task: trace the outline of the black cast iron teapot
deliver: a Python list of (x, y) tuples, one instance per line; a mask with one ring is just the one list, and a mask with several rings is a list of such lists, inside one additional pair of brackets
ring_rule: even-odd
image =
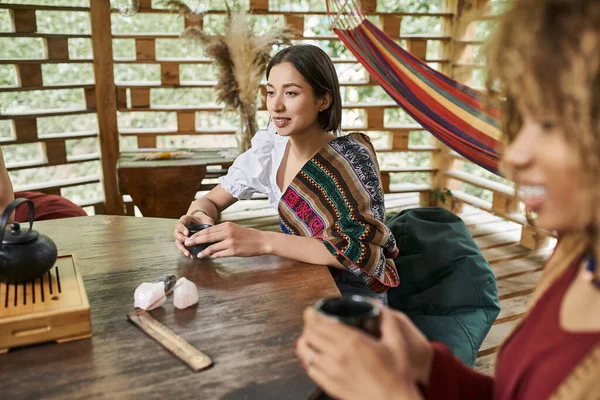
[[(46, 236), (40, 234), (32, 229), (34, 217), (34, 206), (31, 200), (21, 198), (13, 201), (6, 208), (0, 220), (0, 281), (13, 282), (21, 282), (31, 280), (40, 277), (52, 268), (57, 258), (57, 248), (54, 242)], [(10, 225), (10, 231), (6, 230), (6, 225), (11, 214), (19, 205), (26, 202), (29, 207), (29, 229), (21, 229), (20, 224), (15, 222)]]

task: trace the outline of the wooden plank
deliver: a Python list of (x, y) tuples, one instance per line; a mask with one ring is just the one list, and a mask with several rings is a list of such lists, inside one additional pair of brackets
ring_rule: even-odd
[(4, 4), (0, 3), (0, 9), (19, 10), (30, 10), (34, 11), (37, 10), (60, 11), (72, 11), (87, 12), (91, 9), (87, 7), (80, 7), (58, 6), (50, 6), (40, 5), (34, 4), (36, 5), (18, 4)]
[(503, 231), (508, 230), (514, 227), (514, 223), (509, 221), (501, 220), (496, 222), (492, 222), (470, 226), (469, 230), (474, 238), (494, 234), (499, 231)]
[(177, 112), (178, 130), (181, 132), (191, 132), (195, 131), (195, 113), (191, 112)]
[(44, 143), (45, 151), (48, 162), (51, 165), (59, 165), (67, 163), (67, 155), (66, 144), (64, 139), (52, 139), (50, 140), (46, 140), (42, 143)]
[(202, 31), (204, 27), (203, 22), (203, 18), (204, 14), (201, 15), (196, 17), (195, 19), (185, 18), (184, 23), (184, 28), (186, 29), (190, 27), (196, 27)]
[(538, 272), (542, 270), (545, 262), (553, 250), (540, 251), (539, 253), (531, 253), (518, 259), (507, 260), (491, 264), (494, 273), (498, 281), (528, 274), (534, 272)]
[(139, 135), (138, 134), (137, 139), (138, 148), (156, 148), (157, 146), (157, 139), (156, 135)]
[(507, 320), (511, 319), (515, 317), (520, 317), (527, 311), (529, 303), (531, 299), (531, 293), (527, 293), (516, 297), (512, 297), (501, 300), (501, 310), (497, 318), (497, 321)]
[(91, 110), (95, 110), (96, 108), (96, 94), (95, 87), (91, 88), (88, 88), (84, 89), (84, 92), (86, 104), (86, 108)]
[(384, 193), (390, 193), (390, 173), (386, 172), (380, 172), (380, 176), (382, 187)]
[(95, 84), (91, 83), (92, 84), (63, 84), (51, 85), (39, 86), (17, 87), (3, 87), (1, 92), (24, 92), (36, 90), (44, 91), (66, 89), (80, 89), (93, 88)]
[(136, 50), (136, 60), (148, 61), (149, 60), (156, 60), (155, 49), (155, 38), (149, 39), (143, 39), (135, 38)]
[(427, 46), (428, 41), (425, 39), (412, 39), (407, 41), (408, 51), (416, 57), (422, 60), (426, 60)]
[(392, 129), (388, 132), (390, 132), (390, 141), (391, 141), (390, 145), (393, 150), (397, 151), (407, 150), (409, 147), (409, 131), (405, 130), (398, 130)]
[(139, 5), (139, 9), (140, 11), (145, 10), (152, 10), (152, 0), (137, 0)]
[(161, 66), (161, 84), (166, 85), (170, 84), (173, 85), (179, 85), (180, 81), (179, 66), (178, 64), (166, 64), (162, 63)]
[(304, 16), (300, 15), (285, 15), (284, 18), (285, 24), (294, 29), (297, 31), (297, 36), (301, 38), (304, 34), (304, 28), (305, 20)]
[(250, 9), (253, 11), (267, 11), (269, 8), (269, 0), (250, 0)]
[(360, 2), (364, 11), (367, 12), (375, 12), (377, 8), (377, 0), (360, 0)]
[(549, 236), (541, 232), (530, 226), (524, 226), (521, 233), (520, 245), (524, 247), (532, 250), (547, 247), (549, 242), (550, 238)]
[(178, 129), (174, 129), (150, 128), (122, 128), (119, 133), (123, 136), (135, 136), (147, 134), (151, 134), (157, 136), (173, 136), (185, 134), (186, 135), (232, 135), (236, 134), (237, 130), (233, 128), (228, 129), (226, 128), (210, 128), (198, 129), (191, 131), (186, 131), (184, 132)]
[(116, 167), (119, 154), (119, 143), (117, 117), (116, 87), (114, 81), (112, 42), (110, 8), (110, 2), (100, 1), (90, 1), (93, 52), (94, 62), (94, 71), (96, 86), (96, 99), (99, 130), (99, 139), (102, 158), (102, 180), (106, 205), (106, 209), (109, 214), (124, 215), (124, 208), (122, 197), (118, 194), (117, 174)]
[(367, 127), (374, 129), (375, 128), (379, 128), (383, 129), (384, 125), (384, 108), (369, 108), (366, 113), (367, 115)]
[(515, 229), (507, 231), (483, 236), (474, 239), (476, 243), (482, 251), (483, 250), (503, 246), (510, 244), (514, 245), (517, 244), (520, 236), (520, 229)]
[(131, 89), (131, 105), (132, 109), (135, 108), (146, 108), (150, 107), (150, 89), (146, 88), (138, 88), (136, 89)]
[(19, 143), (29, 143), (38, 141), (37, 122), (37, 118), (33, 118), (29, 119), (17, 119), (12, 121), (12, 128), (14, 135)]
[(495, 370), (495, 364), (497, 355), (494, 353), (485, 356), (479, 357), (476, 359), (474, 367), (475, 370), (483, 374), (490, 376), (494, 376)]
[(484, 256), (491, 264), (503, 261), (509, 259), (514, 259), (531, 254), (530, 250), (519, 245), (514, 243), (498, 247), (489, 248), (482, 251)]
[(12, 30), (16, 32), (23, 32), (32, 33), (37, 31), (36, 14), (35, 9), (12, 9), (10, 10)]
[(493, 193), (492, 210), (495, 212), (505, 214), (513, 213), (518, 211), (519, 201), (515, 196), (510, 196), (504, 193), (496, 192)]
[(393, 38), (396, 38), (400, 36), (402, 17), (393, 15), (386, 15), (381, 17), (382, 25), (382, 30), (388, 35)]
[(504, 339), (512, 330), (518, 321), (515, 320), (493, 325), (485, 339), (479, 351), (478, 356), (482, 356), (491, 354), (495, 353), (500, 345)]
[(122, 87), (118, 87), (116, 90), (117, 95), (116, 106), (118, 110), (124, 109), (128, 109), (127, 98), (127, 89)]
[(17, 84), (24, 87), (31, 86), (39, 86), (43, 85), (42, 73), (41, 64), (22, 64), (18, 63), (20, 64), (16, 64), (17, 72)]
[[(532, 293), (537, 285), (542, 274), (541, 270), (536, 271), (532, 271), (529, 273), (511, 277), (504, 278), (497, 281), (498, 291), (501, 300), (505, 298), (514, 297), (512, 296), (527, 293)], [(540, 260), (539, 264), (542, 268), (544, 264)]]
[(44, 49), (46, 58), (52, 60), (69, 60), (69, 50), (68, 39), (64, 38), (47, 38), (44, 40), (45, 44)]

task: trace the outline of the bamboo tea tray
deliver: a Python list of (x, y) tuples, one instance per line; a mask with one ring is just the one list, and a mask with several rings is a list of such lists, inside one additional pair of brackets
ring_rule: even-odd
[(13, 283), (0, 282), (0, 354), (6, 353), (9, 349), (21, 346), (50, 341), (61, 343), (79, 339), (91, 337), (91, 325), (89, 305), (84, 285), (74, 255), (64, 255), (58, 257), (54, 267), (47, 273), (35, 280), (17, 284)]

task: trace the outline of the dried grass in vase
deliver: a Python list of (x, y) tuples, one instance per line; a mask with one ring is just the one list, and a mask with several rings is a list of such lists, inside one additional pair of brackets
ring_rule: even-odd
[[(240, 143), (241, 151), (249, 149), (251, 139), (257, 129), (256, 122), (256, 111), (259, 98), (258, 93), (260, 84), (271, 56), (272, 46), (288, 44), (299, 33), (291, 27), (272, 27), (270, 31), (261, 35), (254, 34), (254, 24), (249, 20), (247, 11), (241, 10), (231, 11), (228, 6), (227, 16), (223, 35), (208, 35), (201, 29), (195, 26), (189, 26), (181, 36), (184, 38), (198, 40), (204, 44), (206, 54), (213, 59), (218, 71), (217, 83), (215, 87), (217, 94), (217, 101), (224, 104), (224, 111), (239, 110), (242, 124)], [(171, 0), (165, 3), (175, 9), (187, 18), (196, 21), (202, 17), (200, 13), (193, 12), (183, 1)]]

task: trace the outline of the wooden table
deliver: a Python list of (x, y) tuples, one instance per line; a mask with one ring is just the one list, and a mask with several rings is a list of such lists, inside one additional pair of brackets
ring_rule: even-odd
[[(207, 166), (218, 166), (229, 167), (239, 153), (236, 149), (144, 149), (121, 152), (117, 167), (119, 180), (119, 187), (121, 194), (129, 194), (133, 202), (144, 216), (151, 217), (177, 218), (186, 213), (191, 202), (199, 189), (207, 171)], [(182, 158), (150, 160), (137, 160), (138, 156), (148, 153), (160, 152), (164, 154), (168, 152), (185, 151), (188, 155)]]
[[(301, 312), (321, 297), (340, 295), (327, 268), (269, 256), (224, 259), (219, 261), (193, 260), (183, 257), (174, 246), (172, 235), (175, 221), (165, 219), (105, 216), (96, 216), (37, 222), (33, 227), (52, 238), (58, 246), (59, 254), (76, 253), (91, 307), (93, 338), (60, 344), (52, 343), (12, 350), (0, 357), (0, 399), (50, 398), (63, 399), (136, 399), (305, 399), (315, 389), (294, 355), (294, 343), (302, 329)], [(183, 310), (174, 309), (170, 297), (163, 307), (151, 312), (153, 316), (213, 359), (214, 365), (210, 369), (195, 373), (127, 320), (126, 313), (133, 310), (133, 292), (144, 281), (151, 282), (164, 272), (184, 276), (196, 283), (200, 294), (199, 306)]]

